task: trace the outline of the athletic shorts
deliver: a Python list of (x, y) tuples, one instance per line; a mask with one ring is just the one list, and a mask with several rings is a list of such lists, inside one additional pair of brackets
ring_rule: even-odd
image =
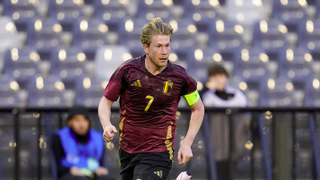
[(134, 180), (138, 179), (147, 180), (166, 180), (171, 169), (172, 165), (172, 160), (170, 159), (170, 155), (168, 151), (164, 152), (140, 153), (131, 154), (126, 152), (120, 148), (119, 151), (120, 163), (121, 169), (120, 173), (122, 177), (122, 180)]

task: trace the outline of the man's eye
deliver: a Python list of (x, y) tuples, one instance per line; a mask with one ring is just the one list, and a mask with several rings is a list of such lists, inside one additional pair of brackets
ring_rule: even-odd
[(166, 47), (169, 47), (169, 45), (166, 45)]

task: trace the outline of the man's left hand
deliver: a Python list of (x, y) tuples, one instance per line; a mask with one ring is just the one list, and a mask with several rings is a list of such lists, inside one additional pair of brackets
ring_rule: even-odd
[(95, 174), (98, 176), (102, 176), (110, 174), (109, 173), (109, 172), (106, 168), (102, 167), (99, 167), (95, 172)]
[(178, 159), (179, 163), (177, 164), (182, 165), (188, 162), (193, 156), (192, 149), (191, 151), (191, 146), (187, 145), (183, 143), (182, 144), (178, 152)]

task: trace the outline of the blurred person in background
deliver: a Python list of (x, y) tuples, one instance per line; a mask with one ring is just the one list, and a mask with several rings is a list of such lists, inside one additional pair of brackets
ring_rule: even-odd
[[(211, 138), (213, 142), (215, 159), (216, 161), (218, 177), (222, 180), (226, 180), (230, 179), (230, 174), (229, 163), (235, 163), (237, 159), (242, 158), (244, 153), (247, 134), (247, 123), (248, 118), (246, 114), (237, 114), (234, 123), (235, 130), (234, 132), (235, 138), (234, 143), (235, 141), (234, 150), (236, 158), (231, 162), (229, 162), (229, 119), (225, 113), (213, 113), (215, 114), (210, 116), (210, 120)], [(240, 89), (233, 88), (227, 84), (228, 82), (229, 74), (223, 66), (219, 64), (212, 64), (208, 70), (208, 77), (209, 81), (207, 85), (209, 90), (206, 91), (203, 95), (203, 102), (206, 107), (246, 107), (250, 106), (250, 102)]]
[(58, 176), (60, 180), (87, 180), (91, 179), (98, 180), (109, 180), (114, 179), (109, 176), (109, 172), (107, 168), (102, 167), (104, 159), (104, 142), (102, 138), (102, 133), (90, 128), (90, 121), (87, 109), (80, 107), (75, 107), (69, 111), (70, 113), (67, 119), (67, 126), (61, 129), (54, 135), (53, 140), (53, 150), (57, 165), (58, 165)]
[(203, 94), (204, 99), (204, 103), (206, 106), (213, 107), (245, 107), (250, 106), (250, 103), (248, 99), (240, 89), (237, 89), (232, 87), (227, 84), (228, 82), (229, 74), (223, 66), (215, 63), (210, 66), (208, 71), (208, 75), (209, 81), (207, 86), (210, 89)]

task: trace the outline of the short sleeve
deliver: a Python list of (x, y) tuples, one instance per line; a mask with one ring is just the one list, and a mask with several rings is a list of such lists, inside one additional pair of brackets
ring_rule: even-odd
[(120, 96), (121, 90), (123, 87), (123, 78), (125, 70), (124, 64), (123, 64), (114, 72), (110, 79), (108, 84), (105, 89), (103, 94), (105, 98), (111, 101), (117, 101), (118, 97)]
[(186, 73), (184, 77), (185, 81), (185, 83), (181, 94), (182, 96), (195, 92), (197, 89), (197, 83), (195, 79), (188, 73)]

